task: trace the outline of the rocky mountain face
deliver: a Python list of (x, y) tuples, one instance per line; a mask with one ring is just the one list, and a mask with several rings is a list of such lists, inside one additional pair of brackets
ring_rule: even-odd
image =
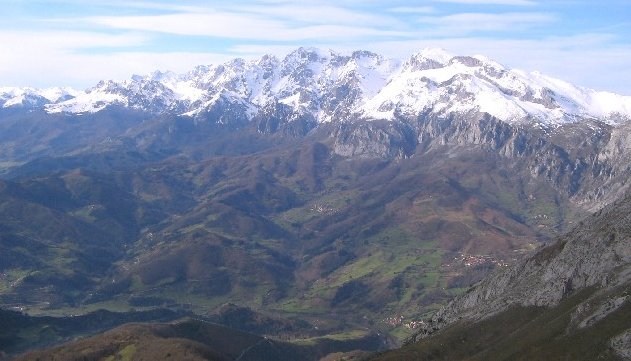
[[(513, 305), (528, 306), (544, 306), (548, 307), (556, 305), (563, 299), (585, 288), (597, 286), (602, 294), (630, 283), (631, 243), (631, 198), (626, 198), (606, 207), (594, 216), (583, 221), (575, 228), (563, 236), (555, 243), (539, 251), (532, 257), (519, 263), (509, 270), (493, 275), (451, 305), (451, 310), (446, 310), (437, 314), (437, 318), (452, 319), (451, 315), (457, 313), (458, 317), (478, 319), (501, 311)], [(463, 311), (481, 308), (478, 314), (465, 315)]]
[[(416, 352), (420, 359), (428, 358), (441, 347), (433, 343), (457, 338), (463, 340), (457, 350), (441, 351), (445, 357), (452, 352), (467, 352), (472, 359), (513, 359), (505, 354), (491, 352), (501, 343), (507, 343), (528, 328), (543, 327), (540, 337), (523, 340), (511, 352), (516, 352), (521, 347), (520, 358), (553, 358), (554, 354), (573, 355), (572, 359), (628, 359), (631, 355), (630, 329), (631, 304), (631, 195), (627, 194), (621, 199), (607, 206), (582, 222), (569, 232), (560, 237), (552, 244), (539, 250), (535, 254), (507, 269), (496, 272), (436, 313), (412, 339), (407, 347), (409, 352)], [(467, 349), (475, 337), (468, 332), (473, 329), (495, 329), (499, 320), (503, 320), (501, 335), (485, 335), (488, 339), (480, 341), (477, 350)], [(403, 354), (383, 355), (384, 359), (403, 359)], [(587, 353), (581, 354), (583, 348), (591, 348)], [(542, 324), (545, 319), (549, 324)]]
[[(628, 177), (629, 138), (628, 121), (631, 114), (631, 97), (581, 88), (541, 74), (512, 70), (482, 56), (455, 56), (438, 49), (425, 49), (404, 60), (390, 59), (364, 50), (347, 55), (310, 48), (300, 48), (281, 59), (267, 55), (255, 60), (236, 59), (220, 65), (200, 66), (184, 74), (156, 72), (122, 81), (103, 81), (85, 91), (58, 88), (41, 90), (31, 89), (0, 88), (0, 107), (7, 115), (23, 110), (81, 117), (123, 109), (152, 118), (173, 118), (178, 120), (157, 132), (167, 130), (170, 134), (189, 121), (197, 128), (206, 123), (226, 128), (251, 128), (261, 133), (300, 137), (316, 132), (326, 132), (335, 154), (348, 157), (404, 158), (442, 146), (453, 148), (481, 147), (521, 161), (534, 176), (546, 176), (588, 209), (594, 210), (615, 199)], [(99, 142), (129, 133), (124, 127), (113, 133), (101, 134)], [(16, 161), (12, 146), (7, 161)], [(149, 139), (135, 140), (146, 144)], [(21, 125), (11, 124), (11, 130)]]
[[(461, 317), (465, 317), (461, 311), (465, 309), (475, 309), (478, 305), (487, 308), (487, 315), (496, 313), (515, 304), (523, 306), (552, 306), (557, 304), (563, 299), (584, 288), (596, 286), (605, 292), (630, 282), (629, 267), (631, 263), (631, 251), (629, 238), (631, 234), (631, 198), (629, 196), (606, 207), (595, 215), (583, 221), (575, 228), (563, 236), (555, 243), (542, 249), (532, 257), (519, 263), (509, 270), (494, 275), (450, 306)], [(447, 320), (451, 312), (446, 309), (437, 316)], [(482, 318), (484, 314), (479, 314), (474, 318)]]
[(625, 195), (631, 173), (630, 97), (584, 89), (538, 74), (511, 70), (483, 57), (453, 56), (442, 51), (424, 50), (402, 62), (359, 50), (347, 56), (303, 47), (280, 59), (268, 55), (253, 61), (237, 59), (220, 65), (200, 66), (185, 74), (155, 73), (122, 81), (103, 81), (86, 91), (0, 88), (0, 246), (7, 251), (0, 254), (0, 302), (3, 306), (47, 312), (60, 309), (89, 310), (96, 307), (135, 308), (166, 306), (206, 314), (229, 302), (261, 312), (306, 320), (329, 333), (370, 329), (404, 338), (416, 326), (408, 322), (433, 312), (496, 267), (505, 267), (576, 223), (582, 216)]

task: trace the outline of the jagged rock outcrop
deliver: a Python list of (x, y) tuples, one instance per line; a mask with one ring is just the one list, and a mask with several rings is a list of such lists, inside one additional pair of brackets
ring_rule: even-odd
[(612, 339), (610, 343), (612, 348), (614, 349), (616, 354), (621, 358), (626, 360), (631, 358), (631, 330), (629, 330)]

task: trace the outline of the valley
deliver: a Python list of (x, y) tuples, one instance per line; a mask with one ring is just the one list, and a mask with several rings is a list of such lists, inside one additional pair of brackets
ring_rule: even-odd
[[(576, 88), (537, 75), (518, 73), (486, 59), (454, 56), (425, 50), (405, 61), (396, 61), (363, 51), (344, 56), (301, 47), (281, 60), (269, 57), (249, 62), (238, 59), (219, 66), (199, 67), (187, 74), (154, 74), (121, 82), (103, 81), (88, 91), (36, 102), (3, 99), (0, 122), (0, 308), (38, 316), (90, 315), (102, 309), (126, 313), (166, 309), (195, 319), (151, 326), (122, 326), (106, 336), (143, 335), (133, 345), (145, 345), (147, 338), (187, 338), (211, 348), (176, 345), (221, 357), (236, 351), (216, 350), (180, 328), (205, 327), (195, 317), (215, 323), (213, 327), (229, 327), (251, 342), (241, 331), (268, 337), (280, 347), (321, 347), (333, 354), (336, 349), (325, 344), (354, 345), (365, 351), (378, 351), (396, 346), (415, 333), (451, 299), (464, 294), (494, 270), (510, 268), (536, 252), (590, 214), (625, 194), (630, 174), (629, 98)], [(187, 98), (174, 92), (184, 85), (198, 89), (199, 98)], [(499, 107), (489, 108), (483, 94), (503, 100)], [(611, 110), (590, 111), (606, 96)], [(477, 93), (470, 88), (484, 85), (485, 92)], [(110, 349), (108, 355), (126, 351)]]

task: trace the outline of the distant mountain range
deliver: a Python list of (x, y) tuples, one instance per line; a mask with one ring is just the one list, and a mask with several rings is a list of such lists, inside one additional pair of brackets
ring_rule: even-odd
[[(303, 325), (298, 333), (347, 340), (376, 334), (371, 350), (413, 334), (420, 322), (494, 270), (514, 264), (594, 212), (626, 195), (631, 175), (631, 97), (585, 89), (539, 74), (511, 70), (481, 56), (452, 56), (441, 50), (426, 49), (401, 62), (362, 50), (346, 55), (302, 47), (281, 59), (269, 56), (250, 61), (236, 59), (221, 65), (200, 66), (185, 74), (157, 73), (124, 81), (103, 81), (85, 91), (66, 89), (0, 88), (0, 306), (34, 313), (79, 314), (102, 308), (121, 311), (162, 307), (208, 315), (233, 304)], [(287, 330), (281, 337), (298, 337)]]
[(277, 105), (287, 106), (291, 116), (310, 117), (315, 123), (348, 121), (356, 119), (382, 119), (413, 118), (429, 112), (437, 114), (480, 112), (508, 122), (539, 122), (546, 125), (580, 121), (584, 118), (601, 120), (613, 125), (631, 117), (631, 97), (581, 88), (536, 72), (529, 73), (509, 69), (482, 56), (454, 56), (440, 49), (425, 49), (404, 60), (391, 59), (366, 51), (358, 51), (345, 55), (313, 48), (301, 48), (280, 59), (268, 54), (257, 60), (236, 59), (220, 65), (200, 66), (184, 74), (156, 72), (146, 76), (135, 76), (125, 81), (102, 81), (84, 92), (65, 88), (40, 89), (22, 88), (0, 88), (0, 107), (42, 108), (51, 113), (94, 113), (114, 105), (132, 108), (151, 113), (195, 116), (213, 111), (216, 107), (229, 105), (238, 117), (249, 120), (257, 116), (264, 116)]

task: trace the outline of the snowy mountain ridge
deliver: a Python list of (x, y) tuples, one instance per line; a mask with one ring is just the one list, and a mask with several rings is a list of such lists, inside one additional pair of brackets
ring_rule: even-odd
[(270, 105), (282, 104), (290, 107), (295, 114), (307, 114), (320, 123), (332, 121), (413, 118), (426, 113), (442, 114), (479, 112), (486, 113), (506, 122), (535, 122), (550, 125), (579, 121), (586, 118), (616, 124), (631, 118), (631, 97), (586, 89), (534, 72), (530, 73), (509, 69), (482, 56), (454, 56), (441, 49), (424, 49), (404, 61), (388, 58), (366, 51), (355, 51), (350, 56), (313, 48), (299, 48), (282, 59), (268, 55), (255, 60), (234, 59), (223, 64), (197, 67), (187, 73), (155, 72), (145, 76), (134, 75), (131, 79), (120, 82), (103, 81), (83, 92), (62, 88), (40, 90), (28, 88), (0, 88), (0, 107), (28, 106), (32, 108), (44, 108), (47, 112), (79, 114), (97, 112), (114, 105), (160, 114), (164, 113), (200, 117), (219, 106), (227, 107), (249, 121)]
[(0, 87), (0, 107), (4, 108), (15, 107), (38, 108), (46, 105), (59, 103), (79, 96), (82, 92), (66, 87), (56, 87), (44, 89), (39, 89), (27, 87), (23, 88), (11, 87)]

